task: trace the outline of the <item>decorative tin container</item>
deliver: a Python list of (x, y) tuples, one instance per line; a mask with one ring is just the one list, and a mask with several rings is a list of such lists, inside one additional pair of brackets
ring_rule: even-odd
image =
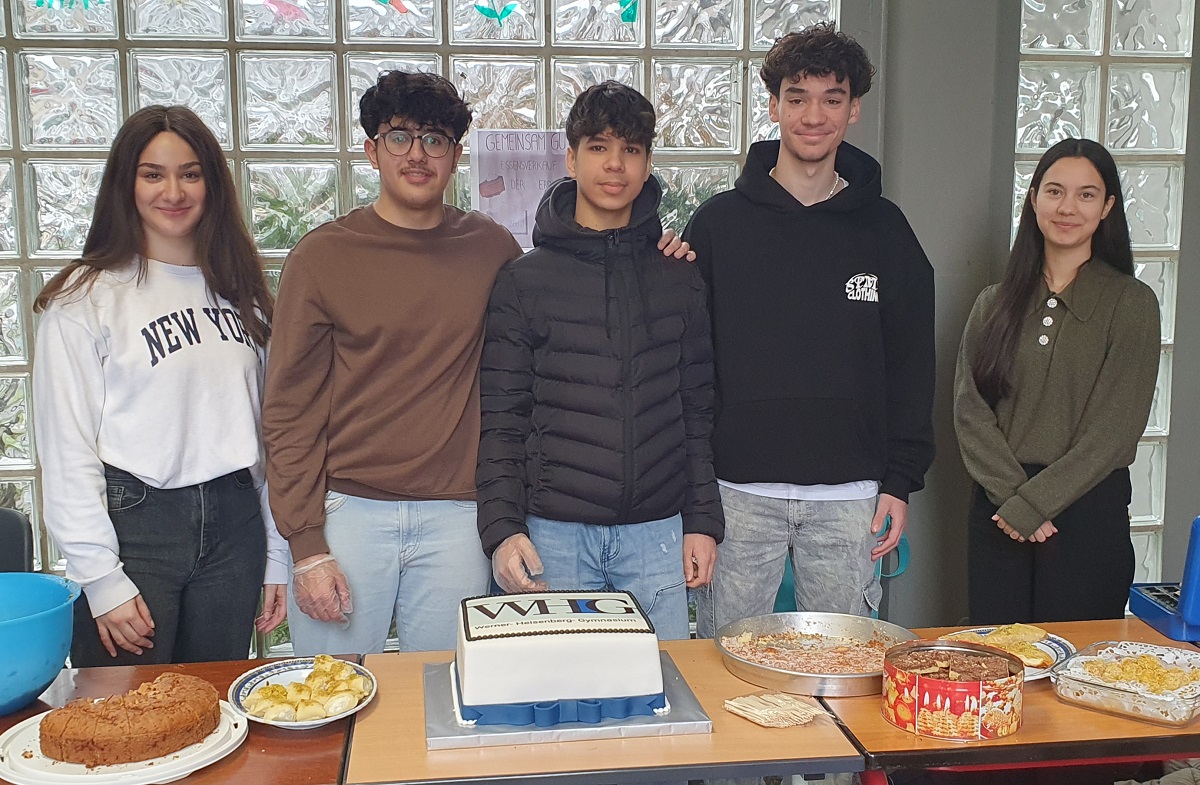
[[(884, 664), (882, 714), (887, 721), (900, 728), (920, 736), (959, 741), (999, 738), (1014, 733), (1020, 728), (1023, 698), (1024, 666), (1017, 657), (994, 648), (966, 642), (926, 640), (898, 644), (886, 652)], [(989, 679), (953, 680), (910, 671), (896, 665), (894, 661), (904, 659), (901, 655), (922, 652), (945, 656), (931, 658), (952, 663), (956, 658), (993, 657), (1003, 661), (1007, 675)]]

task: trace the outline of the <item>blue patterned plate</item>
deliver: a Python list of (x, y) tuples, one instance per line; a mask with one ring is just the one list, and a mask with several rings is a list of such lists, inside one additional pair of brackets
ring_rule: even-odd
[[(1046, 638), (1032, 644), (1053, 658), (1051, 665), (1044, 668), (1032, 668), (1025, 666), (1026, 682), (1042, 679), (1049, 676), (1051, 668), (1076, 653), (1076, 648), (1071, 642), (1059, 636), (1048, 633)], [(950, 634), (969, 633), (975, 633), (983, 636), (995, 630), (995, 626), (986, 626), (959, 630)], [(987, 645), (984, 640), (982, 645)]]
[(256, 688), (268, 684), (277, 684), (285, 686), (293, 682), (302, 682), (314, 669), (315, 657), (301, 657), (267, 663), (248, 671), (235, 679), (229, 689), (228, 698), (231, 706), (252, 721), (287, 729), (307, 729), (319, 727), (356, 713), (373, 700), (377, 689), (376, 681), (372, 673), (362, 665), (347, 663), (367, 679), (371, 690), (356, 706), (337, 715), (316, 720), (288, 722), (267, 720), (250, 715), (243, 703)]

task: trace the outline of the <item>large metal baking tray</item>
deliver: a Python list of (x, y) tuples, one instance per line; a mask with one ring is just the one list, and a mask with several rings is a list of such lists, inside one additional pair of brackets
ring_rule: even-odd
[(890, 644), (919, 639), (910, 630), (885, 621), (846, 614), (811, 612), (771, 613), (747, 618), (727, 624), (718, 630), (715, 641), (726, 668), (735, 676), (753, 684), (785, 692), (814, 696), (843, 697), (880, 694), (882, 687), (882, 657), (880, 670), (868, 673), (844, 675), (794, 672), (758, 664), (732, 654), (722, 644), (722, 639), (750, 632), (756, 636), (788, 632), (816, 634), (853, 643), (866, 643), (876, 636)]

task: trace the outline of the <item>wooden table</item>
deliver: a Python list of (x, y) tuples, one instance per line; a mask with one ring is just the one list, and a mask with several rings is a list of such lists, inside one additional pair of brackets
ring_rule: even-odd
[(443, 783), (501, 779), (507, 782), (529, 780), (541, 782), (608, 783), (825, 772), (861, 771), (864, 759), (831, 719), (820, 718), (805, 726), (782, 729), (763, 728), (723, 710), (723, 700), (759, 690), (731, 675), (724, 667), (712, 640), (669, 641), (663, 645), (712, 720), (712, 734), (581, 741), (430, 751), (426, 750), (423, 681), (423, 663), (450, 661), (453, 652), (368, 655), (364, 664), (375, 674), (380, 686), (376, 699), (358, 715), (354, 727), (346, 778), (347, 785), (374, 783)]
[[(276, 785), (334, 785), (340, 783), (351, 719), (343, 719), (317, 729), (302, 731), (290, 731), (252, 722), (247, 737), (239, 747), (227, 757), (192, 774), (184, 780), (189, 785)], [(79, 669), (65, 669), (35, 703), (23, 710), (0, 718), (0, 733), (29, 717), (59, 707), (76, 698), (104, 697), (129, 691), (165, 672), (184, 673), (208, 680), (223, 697), (235, 678), (251, 668), (263, 664), (264, 660), (156, 666), (148, 665)]]
[[(885, 782), (881, 769), (904, 767), (1004, 768), (1037, 765), (1065, 765), (1101, 760), (1151, 760), (1169, 757), (1190, 757), (1200, 753), (1200, 722), (1177, 730), (1093, 711), (1059, 701), (1048, 678), (1024, 684), (1023, 727), (1014, 735), (1000, 739), (965, 743), (921, 738), (892, 726), (881, 715), (879, 697), (823, 699), (827, 706), (836, 714), (865, 756), (867, 771), (863, 777), (864, 785)], [(1044, 628), (1071, 641), (1078, 649), (1102, 640), (1132, 640), (1168, 646), (1189, 646), (1166, 638), (1135, 617), (1122, 620), (1044, 624)], [(935, 637), (958, 627), (913, 630), (924, 638)]]

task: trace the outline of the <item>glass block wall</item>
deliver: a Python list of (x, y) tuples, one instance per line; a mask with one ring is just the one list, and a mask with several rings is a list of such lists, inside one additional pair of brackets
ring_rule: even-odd
[[(25, 510), (37, 526), (37, 557), (40, 568), (61, 567), (59, 555), (40, 527), (39, 480), (29, 408), (34, 296), (46, 279), (78, 253), (86, 233), (107, 148), (126, 114), (151, 103), (183, 103), (198, 111), (221, 140), (242, 190), (247, 220), (275, 278), (287, 252), (305, 231), (375, 197), (379, 183), (361, 151), (363, 135), (356, 122), (358, 97), (382, 69), (424, 69), (449, 76), (475, 107), (475, 127), (525, 129), (558, 127), (581, 88), (609, 77), (635, 85), (659, 108), (658, 172), (668, 186), (663, 219), (680, 230), (698, 203), (732, 184), (747, 144), (772, 133), (757, 69), (764, 51), (784, 32), (838, 16), (839, 0), (268, 0), (0, 0), (0, 367), (0, 504)], [(449, 200), (469, 207), (465, 158)]]
[(1159, 377), (1150, 418), (1131, 470), (1133, 485), (1131, 524), (1137, 559), (1136, 581), (1160, 581), (1165, 492), (1165, 475), (1171, 411), (1171, 374), (1179, 253), (1194, 6), (1194, 0), (1023, 0), (1013, 210), (1013, 233), (1037, 159), (1046, 148), (1065, 137), (1085, 137), (1105, 143), (1118, 161), (1135, 254), (1136, 275), (1158, 293), (1162, 317), (1162, 347)]

